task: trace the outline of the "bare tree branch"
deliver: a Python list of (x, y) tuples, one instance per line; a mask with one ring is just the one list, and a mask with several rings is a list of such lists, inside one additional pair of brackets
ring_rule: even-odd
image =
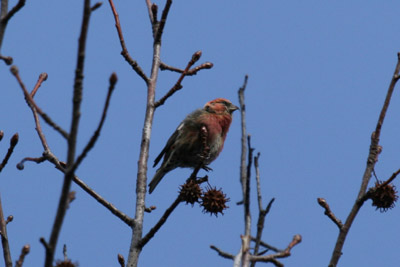
[(329, 205), (325, 199), (323, 198), (318, 198), (317, 200), (320, 206), (324, 208), (325, 209), (325, 213), (324, 214), (326, 215), (338, 226), (339, 230), (343, 227), (343, 224), (340, 219), (337, 218), (331, 210)]
[(118, 254), (118, 261), (121, 267), (125, 267), (125, 261), (124, 257), (120, 254)]
[(1, 19), (0, 23), (5, 24), (7, 24), (10, 18), (16, 14), (25, 4), (26, 0), (19, 0), (17, 4), (8, 12), (6, 16), (2, 16)]
[(189, 70), (200, 58), (202, 54), (202, 52), (200, 51), (198, 51), (193, 54), (191, 59), (188, 63), (187, 66), (174, 86), (169, 90), (165, 96), (164, 96), (153, 105), (156, 107), (156, 108), (164, 104), (166, 100), (174, 94), (174, 93), (183, 88), (183, 87), (181, 84), (181, 83)]
[(1, 53), (1, 49), (7, 25), (9, 21), (25, 4), (25, 0), (19, 0), (17, 4), (9, 11), (8, 10), (8, 0), (1, 0), (0, 13), (0, 59), (4, 61), (7, 65), (11, 65), (13, 61), (13, 57), (2, 56)]
[[(207, 62), (200, 64), (200, 65), (188, 70), (185, 76), (192, 76), (197, 74), (197, 72), (203, 69), (210, 69), (213, 67), (213, 63), (209, 62)], [(164, 71), (165, 70), (173, 71), (174, 72), (181, 73), (185, 72), (185, 69), (181, 69), (171, 66), (168, 65), (162, 62), (161, 62), (160, 66), (160, 70)]]
[(117, 79), (118, 79), (116, 74), (112, 73), (109, 80), (109, 87), (108, 92), (101, 119), (97, 128), (90, 140), (85, 147), (82, 152), (78, 157), (74, 164), (73, 168), (72, 168), (71, 172), (74, 172), (82, 161), (86, 156), (89, 151), (93, 148), (99, 136), (105, 120), (109, 106), (110, 101), (112, 93), (113, 93)]
[(161, 44), (161, 39), (166, 22), (169, 11), (172, 4), (172, 0), (167, 0), (164, 8), (162, 14), (161, 19), (157, 28), (154, 39), (154, 44)]
[(1, 197), (0, 200), (0, 232), (2, 245), (3, 249), (3, 253), (5, 264), (6, 267), (12, 267), (12, 261), (10, 249), (8, 240), (7, 231), (6, 220), (5, 222), (3, 211), (1, 200)]
[(86, 42), (91, 12), (91, 7), (90, 0), (85, 0), (81, 30), (78, 45), (78, 49), (77, 64), (75, 72), (75, 77), (73, 95), (73, 103), (72, 118), (69, 137), (68, 135), (68, 147), (66, 171), (60, 197), (56, 215), (49, 240), (48, 245), (49, 249), (46, 252), (45, 267), (51, 267), (53, 263), (55, 251), (58, 239), (68, 206), (68, 201), (69, 193), (74, 174), (72, 171), (74, 164), (78, 129), (81, 113), (80, 108), (82, 99), (83, 83), (83, 76), (85, 57)]
[(291, 249), (302, 241), (302, 239), (301, 235), (295, 235), (290, 243), (286, 249), (280, 252), (278, 252), (274, 254), (262, 256), (258, 256), (252, 255), (250, 256), (250, 260), (253, 262), (272, 262), (270, 261), (275, 260), (278, 258), (282, 258), (287, 257), (291, 255)]
[(229, 253), (223, 251), (213, 245), (211, 245), (210, 248), (214, 250), (218, 253), (218, 255), (224, 258), (230, 259), (234, 260), (235, 256)]
[(343, 226), (340, 230), (332, 255), (329, 265), (329, 267), (336, 267), (341, 256), (344, 243), (350, 228), (353, 222), (359, 211), (366, 199), (365, 196), (368, 185), (373, 171), (378, 158), (379, 150), (380, 152), (379, 145), (380, 135), (382, 127), (390, 102), (395, 86), (400, 77), (399, 75), (400, 69), (400, 52), (397, 55), (397, 63), (387, 93), (383, 106), (380, 113), (376, 128), (371, 137), (371, 142), (368, 156), (366, 168), (364, 172), (359, 192), (356, 200)]
[(138, 245), (142, 249), (155, 234), (161, 227), (166, 221), (171, 214), (175, 209), (182, 201), (180, 195), (178, 195), (178, 196), (175, 200), (170, 206), (171, 207), (167, 208), (163, 215), (159, 220), (154, 227), (152, 227), (148, 233), (141, 239)]
[(22, 248), (21, 253), (18, 260), (15, 265), (15, 267), (22, 267), (23, 265), (24, 260), (27, 254), (29, 254), (30, 250), (30, 245), (28, 244), (26, 245)]
[(123, 35), (121, 25), (120, 26), (119, 16), (115, 8), (114, 4), (112, 0), (108, 0), (111, 7), (115, 20), (115, 24), (118, 34), (121, 46), (122, 49), (121, 54), (132, 68), (145, 82), (147, 84), (149, 83), (149, 79), (143, 71), (142, 69), (139, 65), (130, 55), (126, 47), (125, 41)]
[[(28, 92), (19, 74), (18, 68), (16, 66), (12, 66), (10, 69), (12, 73), (16, 78), (20, 86), (23, 91), (25, 98), (26, 101), (28, 105), (32, 110), (35, 109), (37, 113), (41, 116), (46, 123), (47, 123), (63, 136), (64, 138), (68, 139), (68, 133), (59, 126), (45, 113), (39, 108), (35, 102), (32, 97)], [(40, 86), (39, 84), (38, 86), (40, 80), (40, 77), (35, 88)], [(33, 96), (36, 93), (34, 89), (32, 92)]]
[[(260, 241), (260, 246), (261, 246), (267, 249), (267, 250), (271, 250), (275, 252), (280, 252), (284, 250), (282, 250), (277, 248), (266, 243), (267, 242)], [(256, 242), (257, 238), (255, 237), (251, 237), (251, 241)], [(256, 253), (255, 255), (257, 255)]]
[(10, 145), (8, 150), (3, 160), (0, 164), (0, 173), (4, 167), (5, 167), (8, 162), (8, 161), (12, 154), (16, 145), (17, 145), (19, 138), (19, 137), (18, 133), (15, 133), (10, 140)]
[(241, 116), (241, 128), (242, 132), (241, 137), (241, 150), (240, 177), (240, 181), (242, 186), (243, 198), (243, 202), (245, 197), (244, 194), (246, 191), (245, 187), (246, 183), (246, 157), (247, 151), (246, 140), (247, 136), (246, 129), (246, 120), (245, 113), (246, 109), (245, 107), (244, 92), (246, 88), (248, 79), (248, 75), (246, 75), (242, 86), (239, 90), (238, 92), (239, 96), (239, 101)]

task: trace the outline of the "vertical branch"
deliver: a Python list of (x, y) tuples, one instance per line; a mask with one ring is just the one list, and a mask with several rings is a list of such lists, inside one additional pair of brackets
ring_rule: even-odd
[[(243, 85), (238, 91), (240, 108), (241, 112), (241, 127), (242, 131), (241, 142), (242, 149), (241, 150), (240, 178), (240, 180), (242, 187), (243, 199), (244, 207), (245, 233), (242, 237), (242, 244), (241, 248), (239, 252), (236, 256), (234, 262), (235, 267), (241, 263), (243, 267), (244, 266), (249, 266), (249, 258), (250, 254), (249, 254), (251, 235), (250, 231), (251, 229), (250, 201), (250, 183), (251, 157), (252, 151), (249, 147), (249, 160), (248, 165), (246, 170), (246, 154), (247, 150), (246, 141), (246, 129), (245, 110), (244, 91), (247, 85), (248, 76), (246, 74)], [(248, 136), (248, 140), (248, 145), (250, 145), (250, 137)]]
[(362, 181), (358, 195), (357, 199), (354, 204), (347, 218), (343, 227), (341, 227), (329, 265), (329, 267), (336, 267), (342, 253), (343, 246), (349, 230), (358, 212), (366, 199), (364, 197), (366, 193), (367, 188), (378, 157), (379, 151), (379, 143), (380, 135), (382, 127), (390, 102), (394, 89), (396, 84), (399, 79), (400, 65), (400, 53), (397, 53), (398, 61), (392, 78), (386, 96), (377, 124), (375, 131), (372, 133), (371, 140), (370, 148), (367, 161), (367, 165), (363, 175)]
[[(162, 31), (159, 27), (157, 34), (154, 36), (153, 51), (153, 57), (150, 77), (147, 83), (147, 97), (145, 118), (142, 132), (141, 145), (138, 163), (138, 168), (136, 186), (136, 206), (131, 243), (127, 262), (127, 266), (132, 267), (136, 267), (138, 264), (138, 260), (142, 247), (139, 245), (143, 234), (143, 225), (145, 205), (147, 178), (147, 170), (150, 140), (153, 121), (155, 108), (154, 103), (156, 86), (160, 64), (161, 40)], [(172, 1), (168, 0), (163, 12), (164, 24)], [(157, 42), (155, 38), (159, 38)], [(155, 23), (153, 19), (152, 23)]]
[(91, 12), (90, 0), (85, 0), (84, 5), (83, 17), (80, 36), (79, 39), (77, 63), (75, 74), (75, 78), (73, 94), (73, 104), (72, 119), (70, 131), (68, 138), (67, 170), (65, 174), (57, 211), (52, 230), (49, 241), (46, 247), (46, 254), (45, 267), (51, 267), (53, 263), (55, 251), (58, 239), (68, 206), (70, 188), (74, 174), (72, 170), (74, 164), (77, 136), (80, 117), (80, 108), (82, 99), (83, 81), (84, 76), (83, 75), (85, 55), (86, 42), (90, 16)]
[(4, 60), (7, 65), (11, 65), (13, 60), (11, 57), (5, 57), (1, 55), (1, 49), (4, 38), (6, 28), (9, 21), (25, 4), (25, 0), (19, 0), (17, 4), (9, 11), (8, 10), (8, 0), (1, 0), (0, 9), (0, 60)]
[(251, 230), (251, 224), (250, 201), (250, 176), (251, 178), (252, 155), (254, 150), (251, 146), (250, 139), (251, 139), (249, 134), (247, 138), (248, 144), (248, 161), (246, 177), (245, 184), (246, 191), (244, 193), (244, 200), (245, 230), (245, 234), (242, 238), (242, 249), (243, 253), (242, 258), (242, 267), (248, 267), (250, 263), (250, 252)]
[[(242, 132), (241, 139), (241, 153), (240, 176), (240, 180), (242, 187), (243, 194), (247, 190), (245, 189), (246, 169), (246, 153), (247, 155), (246, 138), (247, 134), (246, 133), (246, 127), (245, 108), (244, 91), (247, 85), (248, 75), (246, 75), (242, 86), (239, 90), (238, 92), (239, 96), (239, 100), (241, 116), (241, 128)], [(243, 196), (243, 200), (245, 196), (243, 195)]]
[(6, 267), (11, 267), (13, 266), (12, 261), (9, 245), (6, 226), (6, 221), (5, 221), (2, 207), (1, 198), (0, 199), (0, 222), (1, 240), (3, 249), (3, 253), (5, 264)]

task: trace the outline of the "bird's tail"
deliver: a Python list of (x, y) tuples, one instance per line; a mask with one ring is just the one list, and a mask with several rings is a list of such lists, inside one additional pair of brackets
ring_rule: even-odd
[(154, 190), (155, 188), (167, 172), (161, 167), (156, 172), (156, 173), (153, 178), (149, 184), (149, 193), (151, 194)]

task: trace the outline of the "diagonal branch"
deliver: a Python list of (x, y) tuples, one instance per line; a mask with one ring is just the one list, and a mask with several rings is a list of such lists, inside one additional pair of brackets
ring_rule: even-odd
[(12, 267), (12, 261), (10, 249), (8, 240), (7, 231), (6, 222), (4, 218), (3, 210), (1, 201), (1, 197), (0, 200), (0, 232), (2, 245), (3, 249), (3, 253), (5, 264), (6, 267)]
[[(12, 73), (16, 78), (20, 86), (23, 91), (25, 98), (26, 101), (28, 105), (31, 109), (35, 109), (39, 115), (43, 118), (43, 120), (47, 123), (63, 136), (64, 138), (68, 139), (68, 133), (59, 126), (45, 113), (39, 108), (33, 99), (33, 95), (32, 97), (28, 92), (19, 74), (19, 70), (16, 66), (12, 66), (10, 69)], [(40, 80), (40, 78), (39, 77), (38, 84)], [(36, 93), (34, 90), (32, 93)]]
[(333, 267), (337, 266), (339, 260), (342, 254), (343, 246), (349, 230), (353, 222), (359, 211), (366, 199), (365, 196), (368, 185), (373, 171), (378, 158), (379, 150), (380, 152), (379, 145), (380, 135), (382, 127), (390, 102), (396, 84), (400, 77), (399, 75), (400, 71), (400, 52), (397, 55), (397, 63), (386, 96), (383, 106), (380, 113), (376, 128), (371, 137), (371, 142), (368, 156), (367, 163), (363, 176), (359, 192), (356, 200), (343, 226), (340, 230), (332, 255), (329, 265), (329, 267)]
[(319, 205), (325, 209), (325, 210), (324, 214), (328, 216), (328, 218), (329, 218), (336, 224), (339, 229), (340, 230), (343, 226), (343, 224), (340, 219), (337, 218), (331, 210), (329, 205), (325, 199), (323, 198), (318, 198), (317, 200)]
[[(188, 70), (186, 73), (186, 76), (192, 76), (197, 74), (197, 72), (203, 69), (210, 69), (213, 67), (213, 63), (209, 62), (207, 62), (200, 64), (200, 65)], [(162, 62), (161, 62), (160, 66), (160, 70), (165, 71), (163, 70), (168, 70), (173, 72), (182, 73), (186, 71), (184, 69), (180, 69), (172, 66), (170, 66)]]
[(262, 256), (256, 256), (252, 255), (250, 256), (250, 260), (253, 262), (272, 262), (278, 258), (282, 258), (287, 257), (291, 255), (291, 249), (302, 241), (302, 239), (301, 235), (297, 235), (299, 234), (295, 235), (290, 243), (286, 249), (280, 252), (273, 254)]
[(193, 54), (191, 59), (188, 63), (185, 69), (182, 73), (175, 85), (159, 100), (153, 105), (156, 107), (156, 108), (164, 104), (166, 100), (174, 94), (174, 93), (183, 88), (183, 87), (181, 84), (184, 78), (189, 70), (200, 58), (202, 54), (202, 52), (200, 51), (198, 51)]
[(19, 0), (17, 4), (9, 11), (5, 17), (2, 17), (0, 23), (5, 24), (7, 24), (10, 19), (25, 5), (26, 0)]
[(0, 164), (0, 173), (2, 170), (8, 162), (8, 161), (12, 154), (16, 145), (17, 145), (19, 138), (19, 137), (18, 133), (15, 133), (10, 140), (10, 145), (8, 150), (3, 160)]
[(74, 172), (82, 161), (86, 156), (89, 151), (93, 148), (99, 136), (106, 117), (111, 97), (112, 94), (114, 90), (116, 82), (117, 82), (117, 76), (114, 72), (110, 77), (109, 82), (109, 87), (108, 92), (103, 110), (102, 116), (99, 124), (96, 130), (90, 140), (85, 147), (82, 152), (78, 157), (74, 164), (73, 168), (72, 168), (71, 172)]
[(156, 224), (155, 226), (151, 228), (149, 232), (139, 241), (138, 246), (139, 248), (143, 248), (148, 242), (156, 233), (167, 220), (168, 218), (175, 209), (182, 201), (180, 195), (178, 195), (178, 196), (172, 204), (171, 204), (169, 208), (167, 208), (163, 215), (160, 219)]
[(218, 253), (218, 255), (224, 258), (230, 259), (234, 260), (235, 258), (235, 256), (229, 253), (225, 252), (213, 245), (211, 245), (210, 248), (214, 250)]
[(128, 63), (132, 68), (145, 82), (147, 84), (149, 83), (149, 79), (144, 72), (137, 62), (131, 57), (126, 47), (125, 41), (123, 36), (122, 29), (120, 23), (119, 16), (116, 10), (114, 5), (113, 0), (109, 0), (109, 3), (113, 13), (115, 21), (115, 25), (117, 30), (121, 46), (122, 49), (121, 54)]

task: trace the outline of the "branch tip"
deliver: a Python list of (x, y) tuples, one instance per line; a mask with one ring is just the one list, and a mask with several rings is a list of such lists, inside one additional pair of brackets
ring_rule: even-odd
[(117, 83), (118, 79), (118, 77), (116, 73), (114, 72), (113, 72), (110, 77), (109, 81), (111, 85), (115, 85)]
[(12, 65), (10, 68), (11, 73), (15, 76), (18, 75), (19, 71), (17, 66), (16, 65)]
[(18, 133), (15, 133), (10, 140), (10, 145), (11, 147), (15, 147), (17, 145), (19, 138), (19, 137)]
[(92, 6), (90, 10), (91, 10), (92, 13), (94, 11), (101, 7), (103, 3), (102, 2), (98, 2)]
[(202, 55), (202, 51), (200, 50), (198, 51), (196, 51), (192, 56), (192, 60), (193, 64), (199, 60)]
[(125, 260), (123, 256), (124, 255), (118, 254), (117, 258), (118, 256), (118, 261), (121, 267), (124, 267), (125, 265)]
[(9, 215), (6, 220), (6, 224), (7, 224), (13, 221), (13, 217), (14, 219), (13, 215)]

